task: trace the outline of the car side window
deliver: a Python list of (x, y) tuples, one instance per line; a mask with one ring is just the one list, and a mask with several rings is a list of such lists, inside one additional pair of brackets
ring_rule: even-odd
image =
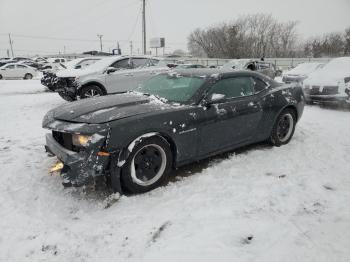
[(260, 79), (255, 77), (253, 78), (254, 80), (254, 87), (255, 93), (258, 93), (268, 88), (268, 84)]
[(17, 68), (24, 69), (28, 68), (27, 67), (23, 65), (17, 65)]
[(145, 58), (133, 58), (132, 61), (134, 68), (146, 67), (149, 66), (149, 59)]
[(9, 65), (5, 68), (8, 69), (15, 69), (15, 65)]
[(251, 77), (232, 77), (234, 78), (229, 78), (221, 80), (212, 86), (208, 94), (210, 95), (215, 94), (220, 94), (225, 95), (226, 98), (233, 98), (240, 97), (249, 96), (254, 94), (254, 82)]
[(121, 69), (128, 69), (132, 68), (132, 66), (130, 62), (130, 59), (128, 58), (126, 59), (125, 59), (117, 61), (110, 66), (116, 68)]

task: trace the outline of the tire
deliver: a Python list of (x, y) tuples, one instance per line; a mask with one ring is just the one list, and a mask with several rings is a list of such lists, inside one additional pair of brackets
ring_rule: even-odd
[(294, 134), (296, 123), (296, 114), (294, 110), (292, 109), (286, 109), (281, 112), (281, 113), (277, 118), (274, 124), (269, 140), (271, 144), (278, 147), (282, 145), (288, 144), (292, 138)]
[(65, 100), (69, 102), (72, 102), (76, 100), (76, 96), (73, 96), (62, 92), (58, 92), (59, 95)]
[(90, 85), (83, 87), (80, 91), (80, 98), (82, 99), (96, 97), (105, 95), (104, 91), (99, 86), (95, 85)]
[(151, 137), (142, 141), (134, 147), (121, 171), (121, 179), (123, 187), (132, 193), (143, 193), (158, 187), (168, 181), (172, 168), (173, 155), (169, 145), (165, 140), (159, 137)]
[(3, 78), (1, 74), (0, 76), (0, 80), (4, 79)]
[(29, 80), (33, 78), (33, 75), (29, 73), (26, 73), (24, 77), (25, 80)]

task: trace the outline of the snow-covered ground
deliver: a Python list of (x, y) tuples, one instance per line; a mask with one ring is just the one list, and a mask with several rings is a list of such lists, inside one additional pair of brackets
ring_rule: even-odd
[(177, 178), (167, 186), (142, 195), (121, 197), (115, 202), (103, 192), (79, 189), (62, 189), (60, 176), (49, 176), (48, 170), (55, 160), (47, 157), (44, 151), (44, 135), (46, 131), (41, 128), (41, 120), (48, 110), (65, 102), (56, 94), (45, 92), (38, 80), (26, 81), (0, 81), (0, 261), (12, 262), (39, 261), (176, 261), (292, 261), (350, 261), (350, 112), (321, 108), (317, 106), (307, 107), (290, 144), (279, 148), (262, 145), (254, 146), (176, 171)]

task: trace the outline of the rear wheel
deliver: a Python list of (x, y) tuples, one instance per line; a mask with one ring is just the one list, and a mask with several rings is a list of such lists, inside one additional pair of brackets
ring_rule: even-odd
[(273, 127), (271, 135), (269, 141), (275, 146), (279, 146), (287, 144), (292, 138), (295, 130), (296, 120), (296, 114), (294, 110), (290, 109), (286, 109), (282, 111), (282, 112), (278, 117)]
[(123, 186), (132, 193), (141, 193), (149, 191), (161, 185), (168, 180), (172, 167), (172, 153), (169, 144), (164, 139), (157, 137), (151, 137), (141, 142), (136, 146), (134, 148), (130, 154), (123, 168), (121, 177)]
[(89, 85), (84, 87), (83, 87), (80, 92), (80, 98), (82, 99), (96, 97), (105, 95), (105, 94), (101, 88), (99, 86), (95, 85)]
[(0, 80), (3, 79), (2, 75), (0, 73)]
[(33, 75), (29, 73), (27, 73), (26, 75), (25, 73), (24, 79), (27, 80), (34, 78), (33, 77)]

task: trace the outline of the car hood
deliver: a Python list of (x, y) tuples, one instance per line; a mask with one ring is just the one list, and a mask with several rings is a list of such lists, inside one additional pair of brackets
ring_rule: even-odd
[(309, 75), (309, 77), (305, 80), (304, 81), (304, 85), (321, 86), (337, 86), (344, 83), (344, 80), (345, 76), (341, 74), (327, 74), (327, 72), (316, 71), (318, 72), (316, 74), (316, 72)]
[(66, 69), (58, 71), (56, 74), (59, 77), (77, 77), (84, 76), (100, 72), (97, 70), (88, 69), (90, 68), (88, 67), (84, 69)]
[(78, 123), (100, 124), (132, 116), (168, 109), (172, 107), (170, 104), (166, 104), (155, 98), (131, 93), (122, 94), (106, 96), (78, 101), (54, 109), (48, 113), (54, 120), (59, 120)]

